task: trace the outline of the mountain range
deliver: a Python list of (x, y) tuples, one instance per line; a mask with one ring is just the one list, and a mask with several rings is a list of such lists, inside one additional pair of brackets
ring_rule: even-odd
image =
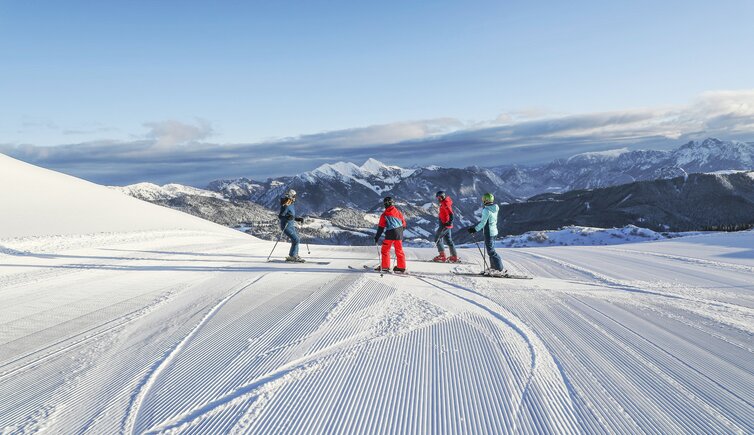
[[(249, 178), (214, 180), (204, 189), (172, 184), (160, 187), (143, 183), (119, 188), (129, 195), (190, 213), (225, 225), (246, 228), (255, 235), (270, 238), (277, 234), (274, 221), (279, 199), (285, 190), (292, 188), (298, 192), (297, 211), (327, 223), (310, 232), (311, 239), (321, 242), (352, 237), (355, 244), (368, 241), (375, 218), (381, 211), (381, 198), (388, 195), (395, 197), (406, 214), (415, 239), (430, 239), (436, 225), (435, 191), (444, 190), (454, 199), (458, 226), (467, 226), (476, 219), (481, 194), (492, 191), (502, 206), (501, 229), (505, 235), (534, 230), (555, 229), (568, 224), (595, 226), (640, 225), (642, 216), (630, 213), (612, 214), (609, 204), (600, 209), (599, 195), (611, 198), (623, 191), (598, 189), (629, 185), (622, 190), (647, 189), (642, 181), (688, 179), (689, 174), (722, 171), (742, 171), (754, 169), (754, 143), (710, 139), (688, 142), (673, 150), (634, 150), (621, 149), (580, 154), (535, 166), (508, 165), (489, 168), (478, 166), (459, 168), (428, 167), (402, 168), (371, 159), (360, 165), (349, 162), (326, 164), (305, 173), (260, 181)], [(659, 214), (645, 217), (653, 229), (699, 230), (708, 220), (663, 219)], [(593, 213), (566, 213), (551, 204), (570, 204), (578, 208), (581, 200), (593, 205)], [(658, 187), (658, 195), (635, 194), (633, 201), (662, 202), (665, 194), (669, 200), (672, 192)], [(693, 177), (694, 182), (707, 186), (711, 182), (706, 178)], [(508, 218), (515, 209), (516, 218)]]
[(491, 168), (501, 178), (506, 189), (514, 195), (520, 197), (528, 197), (547, 192), (563, 193), (572, 190), (605, 187), (640, 181), (671, 178), (691, 173), (712, 172), (724, 170), (754, 170), (754, 143), (735, 141), (723, 141), (713, 138), (709, 138), (703, 141), (691, 141), (675, 149), (666, 151), (652, 150), (635, 150), (619, 149), (579, 154), (566, 159), (559, 159), (543, 165), (525, 167), (513, 165)]
[(529, 231), (554, 229), (572, 225), (605, 228), (633, 225), (658, 231), (692, 231), (715, 227), (747, 227), (754, 223), (754, 172), (732, 172), (728, 173), (698, 173), (674, 178), (635, 182), (597, 189), (576, 190), (563, 193), (550, 193), (538, 195), (524, 202), (503, 205), (500, 214), (499, 228), (502, 234), (518, 234)]

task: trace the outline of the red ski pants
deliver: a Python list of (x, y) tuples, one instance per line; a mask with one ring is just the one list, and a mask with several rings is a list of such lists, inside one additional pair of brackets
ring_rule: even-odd
[(395, 249), (395, 252), (397, 260), (397, 267), (405, 269), (406, 267), (406, 261), (401, 240), (384, 240), (381, 249), (382, 265), (380, 266), (384, 269), (390, 269), (390, 249), (392, 245)]

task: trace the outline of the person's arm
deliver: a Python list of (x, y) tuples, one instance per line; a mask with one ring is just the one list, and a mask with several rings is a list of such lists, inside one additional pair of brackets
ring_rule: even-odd
[(284, 218), (290, 220), (290, 213), (289, 206), (287, 205), (282, 205), (278, 217), (282, 219)]
[(488, 215), (489, 213), (486, 208), (483, 208), (481, 221), (475, 226), (472, 226), (468, 228), (468, 232), (472, 234), (482, 230), (486, 224), (489, 217)]
[(453, 225), (453, 220), (454, 216), (452, 212), (453, 211), (449, 211), (449, 215), (447, 222), (444, 223), (445, 227), (448, 228)]
[(482, 212), (482, 218), (480, 222), (475, 226), (476, 231), (480, 231), (484, 228), (487, 223), (489, 219), (489, 212), (487, 208), (485, 207)]
[(386, 220), (383, 212), (383, 214), (380, 217), (376, 234), (374, 239), (375, 243), (378, 243), (381, 236), (385, 229), (386, 225)]
[(383, 227), (378, 227), (375, 237), (375, 242), (378, 242), (383, 233), (385, 228)]

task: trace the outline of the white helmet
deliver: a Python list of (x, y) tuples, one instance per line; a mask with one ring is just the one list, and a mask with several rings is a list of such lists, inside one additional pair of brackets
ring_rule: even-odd
[(288, 189), (285, 194), (285, 197), (291, 198), (295, 198), (296, 196), (296, 191), (293, 189)]

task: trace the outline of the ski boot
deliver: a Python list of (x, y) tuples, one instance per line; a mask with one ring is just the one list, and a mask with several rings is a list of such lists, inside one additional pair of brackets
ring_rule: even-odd
[(448, 258), (446, 257), (444, 252), (441, 253), (432, 259), (433, 263), (434, 262), (444, 263), (448, 261)]
[(297, 263), (304, 263), (305, 261), (304, 259), (299, 256), (287, 256), (285, 260), (286, 262)]
[(488, 268), (485, 272), (484, 274), (488, 276), (499, 277), (503, 277), (507, 275), (508, 273), (507, 269), (500, 270)]
[(393, 273), (397, 273), (404, 274), (406, 273), (406, 269), (404, 268), (400, 268), (397, 266), (396, 265), (393, 269)]
[(461, 263), (461, 259), (457, 256), (450, 256), (447, 261), (450, 263)]
[(378, 266), (374, 268), (374, 271), (379, 273), (386, 272), (390, 273), (390, 269), (384, 269), (380, 266)]

